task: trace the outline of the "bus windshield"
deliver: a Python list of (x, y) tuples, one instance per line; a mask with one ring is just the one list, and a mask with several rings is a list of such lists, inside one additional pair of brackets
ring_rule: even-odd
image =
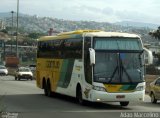
[[(99, 44), (96, 44), (95, 42), (94, 47), (96, 51), (96, 62), (94, 66), (94, 80), (95, 82), (112, 83), (134, 83), (143, 82), (144, 67), (142, 66), (143, 64), (142, 59), (143, 54), (142, 51), (138, 51), (143, 47), (135, 40), (131, 40), (131, 42), (122, 40), (119, 40), (116, 44), (116, 40), (113, 40), (113, 43), (110, 39), (107, 43), (105, 43), (101, 40), (98, 40), (97, 43)], [(111, 44), (112, 46), (108, 45)], [(103, 43), (100, 42), (102, 41)]]
[(117, 37), (113, 38), (104, 38), (106, 37), (101, 38), (97, 37), (99, 38), (95, 38), (94, 41), (94, 46), (95, 50), (132, 50), (136, 51), (143, 50), (142, 45), (139, 39), (137, 38), (115, 38)]
[(143, 74), (143, 69), (141, 65), (142, 65), (141, 58), (141, 53), (113, 53), (99, 52), (100, 51), (96, 52), (96, 63), (94, 67), (94, 81), (98, 82), (113, 83), (131, 83), (140, 82), (144, 81), (142, 76)]

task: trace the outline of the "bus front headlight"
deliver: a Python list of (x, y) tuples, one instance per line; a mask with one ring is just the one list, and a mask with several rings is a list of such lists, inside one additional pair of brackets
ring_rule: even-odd
[(137, 88), (136, 86), (136, 91), (143, 91), (145, 88), (145, 86), (138, 86)]
[(105, 93), (106, 89), (104, 87), (96, 86), (93, 85), (93, 89), (99, 91), (104, 91)]

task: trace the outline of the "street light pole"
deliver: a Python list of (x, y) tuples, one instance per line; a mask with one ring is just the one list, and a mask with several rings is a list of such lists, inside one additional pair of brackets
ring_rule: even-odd
[(13, 40), (13, 15), (14, 11), (11, 11), (12, 15), (12, 24), (11, 37), (11, 52), (12, 54), (12, 50)]
[(19, 25), (18, 27), (19, 23), (19, 0), (17, 0), (17, 22), (16, 35), (16, 56), (19, 57), (18, 52), (18, 31)]

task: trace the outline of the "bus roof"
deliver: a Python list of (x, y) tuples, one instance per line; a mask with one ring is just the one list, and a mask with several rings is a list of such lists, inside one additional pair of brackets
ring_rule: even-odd
[(51, 40), (59, 39), (63, 39), (70, 38), (76, 35), (81, 35), (81, 36), (83, 35), (91, 37), (124, 37), (128, 38), (126, 37), (131, 38), (140, 38), (138, 35), (134, 34), (125, 33), (117, 32), (108, 32), (97, 30), (75, 30), (77, 31), (66, 32), (58, 34), (54, 36), (45, 36), (41, 37), (38, 41)]

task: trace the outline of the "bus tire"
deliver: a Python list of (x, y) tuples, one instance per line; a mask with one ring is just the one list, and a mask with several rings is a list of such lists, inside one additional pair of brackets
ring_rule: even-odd
[(120, 102), (120, 105), (123, 106), (128, 106), (129, 102)]
[(157, 99), (155, 99), (155, 96), (153, 92), (151, 94), (151, 102), (155, 104), (156, 102), (157, 104)]
[(52, 97), (53, 93), (52, 94), (50, 82), (48, 79), (47, 84), (47, 93), (48, 97)]
[(33, 77), (31, 77), (30, 80), (33, 80)]
[(79, 84), (77, 87), (76, 96), (78, 103), (82, 105), (85, 105), (85, 100), (84, 102), (82, 94), (82, 90)]
[(45, 96), (48, 96), (47, 87), (47, 85), (44, 79), (43, 81), (43, 87)]

